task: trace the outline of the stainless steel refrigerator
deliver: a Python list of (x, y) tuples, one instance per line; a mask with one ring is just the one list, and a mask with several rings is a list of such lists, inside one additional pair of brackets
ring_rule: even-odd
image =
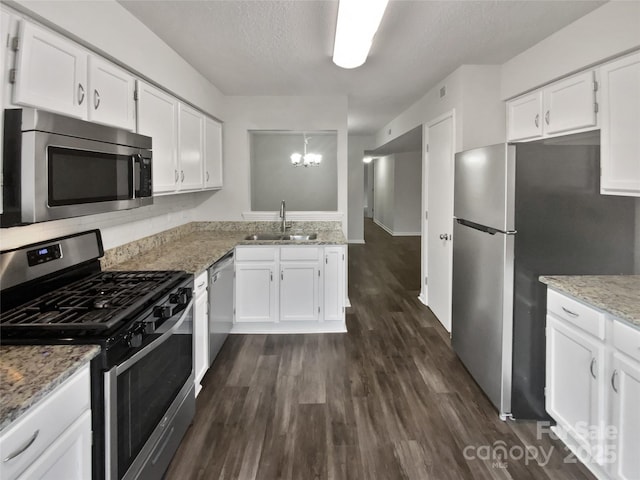
[(537, 280), (540, 275), (593, 274), (633, 274), (635, 221), (635, 201), (631, 198), (599, 195), (599, 138), (596, 134), (563, 137), (559, 139), (514, 145), (500, 144), (463, 152), (455, 155), (452, 323), (452, 346), (464, 365), (498, 410), (501, 418), (532, 419), (547, 419), (544, 404), (546, 287)]

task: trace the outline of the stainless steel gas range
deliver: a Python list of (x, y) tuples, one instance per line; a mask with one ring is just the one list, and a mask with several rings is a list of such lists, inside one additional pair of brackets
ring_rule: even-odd
[(162, 477), (193, 417), (195, 410), (193, 359), (193, 276), (184, 272), (166, 271), (132, 272), (100, 271), (99, 258), (104, 254), (99, 229), (0, 252), (1, 297), (0, 332), (3, 344), (99, 344), (102, 352), (91, 363), (93, 451), (93, 479), (158, 479)]

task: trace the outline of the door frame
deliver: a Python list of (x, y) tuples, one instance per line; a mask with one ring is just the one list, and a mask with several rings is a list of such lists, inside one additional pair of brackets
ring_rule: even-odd
[(422, 165), (422, 216), (421, 220), (422, 230), (421, 261), (421, 290), (418, 298), (424, 305), (429, 306), (427, 277), (428, 269), (428, 194), (429, 166), (429, 154), (428, 150), (429, 140), (429, 129), (447, 119), (451, 118), (452, 123), (451, 138), (451, 150), (454, 156), (456, 152), (456, 121), (455, 108), (446, 112), (423, 124)]

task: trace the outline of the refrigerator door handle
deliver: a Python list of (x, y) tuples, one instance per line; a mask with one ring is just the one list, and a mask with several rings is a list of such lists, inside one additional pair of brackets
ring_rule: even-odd
[(499, 233), (507, 235), (515, 235), (518, 231), (514, 230), (505, 231), (479, 224), (467, 220), (456, 218), (456, 222), (461, 225), (492, 235)]

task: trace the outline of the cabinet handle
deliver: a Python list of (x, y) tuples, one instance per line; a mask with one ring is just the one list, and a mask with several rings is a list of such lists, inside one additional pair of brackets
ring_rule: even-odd
[(78, 99), (78, 104), (80, 105), (82, 104), (85, 97), (85, 93), (84, 88), (79, 82), (78, 87), (78, 93), (77, 91)]
[(94, 90), (94, 109), (97, 110), (100, 104), (100, 96), (98, 91), (96, 90)]
[(618, 369), (614, 370), (611, 379), (611, 385), (614, 391), (614, 392), (618, 393), (618, 389), (616, 386), (616, 378), (618, 375), (618, 371), (616, 370)]
[(200, 288), (204, 286), (205, 282), (204, 281), (202, 282), (198, 285), (197, 286), (196, 288)]
[(548, 109), (545, 115), (545, 121), (548, 126), (550, 122), (550, 112)]
[(206, 173), (206, 180), (208, 183), (210, 176), (208, 170)]
[(596, 379), (596, 376), (594, 372), (594, 366), (596, 362), (596, 357), (592, 358), (590, 366), (590, 372), (593, 378)]
[(176, 168), (174, 171), (174, 183), (177, 183), (179, 178), (179, 174)]
[(17, 457), (27, 450), (35, 441), (39, 434), (39, 430), (36, 430), (29, 440), (26, 441), (24, 445), (20, 447), (15, 451), (7, 456), (3, 461), (5, 463)]
[(576, 313), (571, 311), (564, 307), (561, 307), (563, 311), (570, 315), (574, 317), (579, 317), (579, 314)]
[(534, 122), (536, 127), (539, 127), (539, 119), (540, 115), (538, 114), (536, 114)]
[(184, 182), (185, 174), (184, 176), (184, 172), (185, 171), (181, 170), (181, 182)]

